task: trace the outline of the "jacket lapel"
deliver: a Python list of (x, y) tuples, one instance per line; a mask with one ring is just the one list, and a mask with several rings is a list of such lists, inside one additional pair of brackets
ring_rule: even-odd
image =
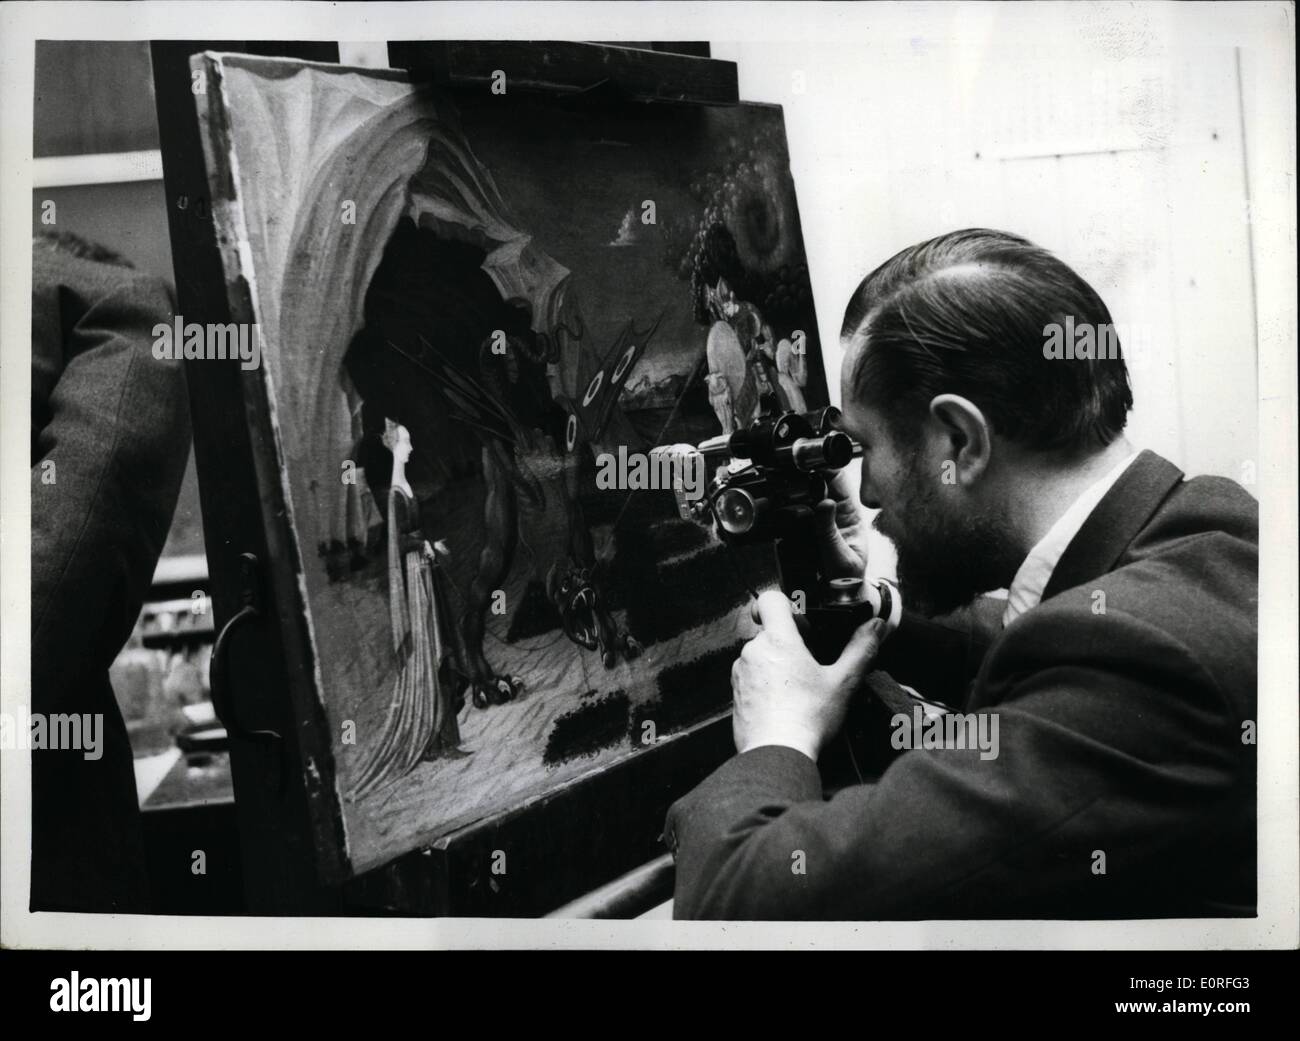
[(1183, 480), (1183, 472), (1162, 457), (1149, 450), (1143, 450), (1097, 505), (1062, 555), (1043, 593), (1043, 601), (1058, 593), (1093, 580), (1113, 569), (1120, 558), (1173, 488)]

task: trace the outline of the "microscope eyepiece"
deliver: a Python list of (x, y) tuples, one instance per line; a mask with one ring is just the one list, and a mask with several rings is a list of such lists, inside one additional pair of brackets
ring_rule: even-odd
[(817, 437), (797, 439), (792, 446), (792, 456), (794, 464), (799, 470), (808, 471), (827, 469), (838, 469), (848, 464), (853, 458), (853, 441), (846, 433), (833, 431)]

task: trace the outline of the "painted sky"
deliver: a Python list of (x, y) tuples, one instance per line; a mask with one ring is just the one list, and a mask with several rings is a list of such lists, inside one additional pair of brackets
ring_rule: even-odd
[[(780, 120), (779, 110), (744, 107), (728, 111), (660, 106), (657, 112), (633, 118), (566, 109), (524, 98), (507, 105), (496, 98), (462, 105), (465, 132), (478, 158), (488, 167), (522, 228), (533, 234), (535, 243), (571, 271), (593, 343), (609, 345), (626, 319), (645, 327), (662, 311), (665, 318), (635, 376), (656, 379), (673, 372), (686, 373), (703, 354), (707, 330), (693, 320), (690, 286), (664, 262), (664, 224), (671, 216), (698, 215), (700, 205), (687, 192), (691, 177), (717, 163), (721, 135), (742, 132), (747, 120)], [(642, 223), (643, 202), (654, 201), (656, 225)]]

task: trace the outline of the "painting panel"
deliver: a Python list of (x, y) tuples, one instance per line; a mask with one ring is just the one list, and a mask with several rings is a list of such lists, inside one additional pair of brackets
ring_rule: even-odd
[(653, 446), (698, 441), (745, 425), (763, 410), (814, 409), (828, 402), (781, 110), (772, 106), (593, 105), (548, 95), (508, 96), (414, 84), (402, 73), (225, 55), (196, 56), (209, 92), (197, 101), (229, 283), (248, 287), (261, 348), (257, 378), (273, 421), (279, 475), (334, 758), (331, 775), (352, 868), (360, 872), (459, 827), (537, 798), (714, 720), (730, 706), (730, 662), (754, 629), (746, 606), (752, 592), (775, 582), (767, 553), (723, 547), (707, 529), (679, 518), (671, 489), (647, 459)]

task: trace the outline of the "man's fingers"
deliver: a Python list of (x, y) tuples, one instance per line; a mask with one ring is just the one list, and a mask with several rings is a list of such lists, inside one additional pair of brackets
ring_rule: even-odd
[[(801, 640), (805, 642), (804, 637), (808, 630), (810, 624), (806, 615), (802, 614), (794, 613), (792, 607), (792, 616)], [(762, 620), (758, 608), (757, 600), (750, 601), (750, 616), (752, 621), (757, 624), (762, 624)]]
[(832, 472), (827, 479), (827, 486), (828, 496), (835, 501), (852, 501), (852, 491), (848, 479), (848, 471), (846, 467)]
[(839, 502), (828, 498), (821, 501), (814, 507), (814, 532), (821, 541), (822, 547), (834, 547), (836, 552), (852, 553), (852, 550), (844, 536), (842, 524), (856, 519), (855, 509), (851, 503)]
[(873, 619), (857, 629), (835, 663), (830, 666), (840, 683), (862, 676), (870, 670), (871, 665), (879, 650), (888, 627), (883, 619)]
[(838, 504), (835, 500), (827, 498), (818, 503), (815, 508), (815, 531), (818, 536), (830, 540), (834, 539), (839, 537), (837, 518)]
[(814, 532), (821, 558), (824, 573), (832, 577), (859, 577), (865, 569), (865, 564), (853, 547), (846, 541), (840, 528), (840, 516), (845, 503), (838, 503), (831, 499), (825, 499), (816, 505), (814, 515)]
[(751, 606), (751, 616), (768, 632), (780, 639), (801, 642), (790, 602), (783, 593), (773, 590), (768, 590), (758, 596)]

